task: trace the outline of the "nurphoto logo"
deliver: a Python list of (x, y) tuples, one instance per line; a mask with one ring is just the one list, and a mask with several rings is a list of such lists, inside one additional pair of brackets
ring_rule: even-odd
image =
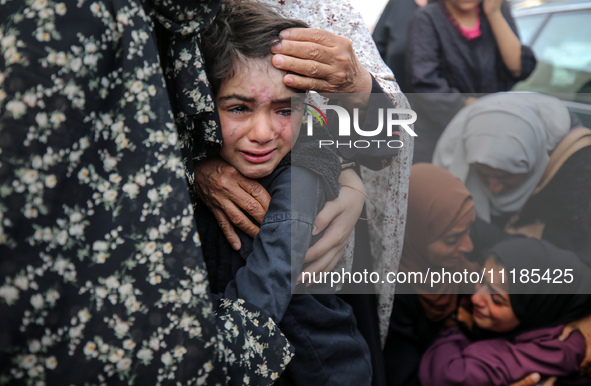
[[(308, 136), (313, 136), (315, 119), (321, 127), (327, 127), (334, 140), (318, 140), (319, 149), (323, 146), (341, 148), (355, 148), (359, 149), (387, 147), (392, 148), (401, 148), (405, 145), (400, 139), (400, 129), (405, 130), (412, 138), (417, 136), (411, 126), (417, 119), (417, 115), (415, 111), (405, 108), (383, 107), (373, 108), (369, 106), (365, 108), (354, 107), (348, 109), (340, 105), (328, 104), (324, 106), (325, 114), (319, 107), (304, 102), (307, 119), (306, 124)], [(356, 134), (356, 140), (351, 139), (353, 129)], [(336, 115), (329, 115), (328, 111), (334, 111)]]

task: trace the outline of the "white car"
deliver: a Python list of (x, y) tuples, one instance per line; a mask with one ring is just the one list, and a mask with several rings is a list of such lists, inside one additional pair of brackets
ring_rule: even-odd
[(586, 127), (591, 127), (591, 0), (564, 0), (556, 1), (527, 0), (513, 4), (513, 14), (523, 43), (530, 46), (536, 55), (538, 62), (536, 69), (528, 79), (515, 85), (514, 90), (527, 91), (535, 91), (553, 95), (562, 99), (571, 110), (578, 114)]

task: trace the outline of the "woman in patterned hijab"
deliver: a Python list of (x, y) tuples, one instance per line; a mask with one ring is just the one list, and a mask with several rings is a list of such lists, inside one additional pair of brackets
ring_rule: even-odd
[[(273, 383), (290, 359), (292, 348), (265, 312), (241, 301), (211, 301), (185, 174), (186, 147), (181, 146), (191, 129), (216, 131), (217, 125), (199, 53), (188, 49), (217, 12), (217, 1), (154, 1), (148, 6), (139, 1), (95, 2), (35, 0), (25, 3), (9, 1), (2, 5), (0, 32), (3, 60), (0, 71), (0, 312), (4, 315), (0, 323), (0, 382), (62, 384), (130, 384), (181, 383), (214, 384)], [(191, 79), (192, 93), (179, 95), (166, 90), (150, 16), (157, 21), (161, 44), (166, 44), (178, 61), (163, 60), (167, 78), (179, 81)], [(184, 119), (186, 124), (177, 131), (171, 110), (171, 101), (178, 121)]]

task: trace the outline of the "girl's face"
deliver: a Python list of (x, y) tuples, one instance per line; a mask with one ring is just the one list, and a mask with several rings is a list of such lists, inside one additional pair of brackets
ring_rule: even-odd
[(459, 260), (467, 253), (473, 251), (473, 246), (470, 236), (470, 228), (475, 219), (475, 213), (472, 200), (468, 200), (461, 209), (456, 222), (442, 237), (431, 243), (427, 247), (427, 258), (430, 264), (441, 267), (452, 267), (456, 266)]
[(476, 293), (471, 298), (473, 305), (472, 315), (476, 324), (483, 329), (500, 333), (504, 333), (512, 331), (519, 325), (519, 321), (512, 308), (510, 298), (507, 293), (508, 285), (496, 285), (503, 282), (499, 271), (505, 267), (496, 263), (495, 257), (489, 257), (486, 261), (484, 267), (485, 271), (493, 270), (493, 281), (494, 285), (489, 282), (487, 277), (486, 285), (480, 285)]
[(269, 175), (290, 150), (297, 138), (302, 114), (302, 110), (292, 111), (292, 97), (297, 96), (303, 99), (305, 95), (285, 86), (283, 79), (284, 73), (272, 66), (270, 59), (247, 59), (233, 77), (222, 82), (216, 98), (222, 131), (223, 141), (220, 156), (239, 171), (243, 175), (250, 178), (259, 178)]

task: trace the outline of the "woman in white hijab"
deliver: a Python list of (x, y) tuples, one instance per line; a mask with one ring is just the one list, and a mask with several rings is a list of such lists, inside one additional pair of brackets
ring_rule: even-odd
[(433, 163), (445, 168), (464, 182), (473, 196), (475, 209), (478, 217), (488, 223), (494, 223), (511, 231), (521, 228), (521, 232), (539, 238), (549, 239), (563, 248), (577, 251), (591, 261), (591, 244), (588, 240), (591, 233), (591, 130), (579, 126), (571, 117), (566, 107), (557, 98), (535, 93), (498, 93), (483, 97), (471, 105), (461, 110), (445, 129), (435, 149)]

